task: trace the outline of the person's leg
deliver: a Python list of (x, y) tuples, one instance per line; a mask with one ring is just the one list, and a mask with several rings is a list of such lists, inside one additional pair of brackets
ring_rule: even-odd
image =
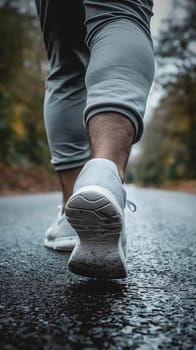
[[(99, 2), (95, 0), (84, 1), (86, 9), (87, 41), (90, 51), (90, 60), (86, 76), (87, 102), (84, 114), (85, 122), (88, 129), (93, 158), (85, 165), (76, 181), (74, 188), (74, 193), (67, 203), (65, 211), (69, 221), (77, 231), (80, 238), (80, 244), (76, 245), (69, 260), (68, 265), (71, 271), (84, 276), (107, 278), (123, 278), (127, 276), (126, 255), (126, 242), (124, 220), (124, 209), (126, 201), (126, 193), (122, 185), (125, 170), (130, 150), (131, 144), (139, 140), (143, 130), (143, 117), (147, 98), (153, 77), (154, 63), (147, 18), (150, 13), (150, 5), (145, 8), (145, 4), (150, 4), (150, 1), (121, 1)], [(142, 15), (146, 10), (146, 20)], [(146, 28), (142, 27), (141, 23), (146, 24)], [(135, 21), (138, 15), (139, 21)]]
[[(49, 145), (51, 153), (51, 161), (57, 173), (62, 191), (63, 202), (56, 219), (46, 232), (45, 237), (45, 245), (50, 248), (62, 250), (71, 250), (75, 243), (75, 232), (68, 223), (64, 215), (64, 204), (72, 193), (74, 183), (82, 167), (90, 157), (90, 151), (87, 133), (84, 126), (82, 117), (86, 99), (86, 91), (84, 82), (85, 72), (89, 57), (89, 52), (84, 42), (85, 30), (83, 23), (84, 17), (84, 10), (81, 2), (77, 0), (68, 1), (60, 0), (56, 1), (52, 0), (36, 0), (37, 11), (39, 16), (48, 58), (50, 66), (49, 74), (46, 80), (45, 88), (44, 116), (45, 126)], [(75, 9), (77, 5), (77, 12)]]
[[(100, 29), (94, 32), (89, 43), (90, 51), (90, 60), (86, 76), (86, 84), (88, 93), (87, 102), (84, 114), (86, 125), (88, 129), (90, 141), (92, 148), (92, 153), (95, 157), (100, 154), (105, 158), (114, 160), (118, 167), (122, 180), (124, 177), (125, 166), (129, 155), (131, 144), (137, 142), (141, 137), (143, 130), (143, 119), (147, 98), (153, 77), (154, 67), (153, 53), (150, 41), (144, 31), (136, 24), (127, 18), (118, 18), (102, 25)], [(103, 142), (96, 142), (99, 138)], [(104, 132), (106, 126), (107, 132)]]
[[(51, 154), (51, 161), (58, 175), (63, 197), (64, 203), (72, 193), (74, 183), (82, 167), (90, 157), (90, 151), (87, 133), (83, 124), (83, 111), (86, 100), (86, 91), (84, 81), (86, 68), (88, 63), (89, 53), (84, 41), (86, 31), (83, 24), (84, 16), (84, 10), (81, 2), (74, 0), (68, 2), (61, 0), (56, 2), (51, 0), (36, 0), (37, 11), (39, 16), (48, 58), (50, 66), (49, 74), (46, 80), (45, 87), (44, 118), (46, 131)], [(77, 11), (74, 10), (77, 5)]]

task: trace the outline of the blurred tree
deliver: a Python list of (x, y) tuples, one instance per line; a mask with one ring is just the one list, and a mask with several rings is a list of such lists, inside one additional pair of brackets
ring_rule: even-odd
[(159, 78), (163, 85), (168, 86), (169, 93), (172, 88), (177, 96), (178, 103), (183, 104), (183, 108), (185, 113), (185, 117), (188, 121), (189, 127), (186, 133), (181, 140), (181, 143), (186, 143), (189, 160), (187, 165), (188, 167), (189, 178), (196, 178), (196, 155), (195, 151), (196, 147), (196, 112), (195, 107), (196, 85), (196, 0), (190, 0), (186, 2), (182, 0), (175, 0), (173, 5), (174, 13), (172, 17), (168, 21), (168, 27), (163, 29), (160, 34), (159, 42), (156, 51), (158, 63), (162, 68), (169, 64), (176, 67), (176, 71), (168, 75), (168, 81), (163, 77), (167, 74), (161, 73)]
[(134, 175), (135, 179), (147, 184), (159, 184), (168, 179), (196, 179), (196, 156), (195, 152), (196, 146), (196, 118), (195, 107), (196, 85), (196, 4), (195, 0), (185, 1), (174, 1), (174, 11), (171, 18), (166, 21), (160, 34), (158, 44), (155, 48), (155, 52), (159, 66), (157, 78), (157, 82), (162, 85), (165, 90), (165, 96), (160, 100), (160, 105), (156, 108), (150, 121), (147, 125), (141, 145), (141, 152), (135, 162), (135, 166)]
[(26, 2), (22, 0), (15, 1), (1, 1), (0, 4), (0, 93), (0, 136), (2, 141), (0, 155), (0, 160), (4, 162), (17, 162), (42, 164), (48, 166), (49, 154), (45, 134), (42, 115), (43, 95), (44, 89), (43, 80), (46, 74), (46, 62), (45, 51), (43, 48), (41, 35), (39, 25), (37, 18), (34, 14), (34, 9), (32, 6), (32, 1)]
[(14, 80), (14, 75), (17, 70), (21, 65), (22, 59), (22, 47), (21, 42), (22, 32), (21, 23), (18, 19), (17, 13), (15, 9), (10, 9), (7, 1), (0, 10), (0, 80), (0, 127), (1, 149), (0, 157), (7, 157), (7, 152), (12, 149), (11, 139), (12, 135), (12, 131), (9, 118), (13, 112), (12, 99), (9, 92), (9, 84)]

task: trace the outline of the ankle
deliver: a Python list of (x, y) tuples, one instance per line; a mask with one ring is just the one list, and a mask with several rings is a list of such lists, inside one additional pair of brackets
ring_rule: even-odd
[(57, 172), (59, 179), (60, 186), (62, 191), (62, 215), (64, 212), (64, 208), (66, 203), (72, 194), (73, 192), (73, 188), (76, 180), (82, 168), (83, 167), (77, 167), (79, 168), (70, 169), (59, 171)]
[(120, 177), (123, 183), (125, 176), (125, 171), (131, 148), (131, 145), (133, 141), (135, 130), (133, 126), (131, 121), (126, 117), (116, 113), (105, 113), (96, 115), (90, 119), (88, 126), (91, 147), (92, 153), (92, 158), (104, 158), (113, 161), (116, 165), (118, 169)]

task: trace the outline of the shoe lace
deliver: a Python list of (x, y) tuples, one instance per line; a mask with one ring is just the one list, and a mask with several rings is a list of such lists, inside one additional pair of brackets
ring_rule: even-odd
[(128, 208), (131, 212), (135, 212), (137, 208), (135, 203), (134, 203), (127, 199), (126, 202), (126, 204)]

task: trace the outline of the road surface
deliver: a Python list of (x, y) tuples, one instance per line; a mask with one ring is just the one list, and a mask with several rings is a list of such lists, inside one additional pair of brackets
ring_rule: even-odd
[(68, 272), (66, 265), (69, 255), (46, 249), (43, 245), (44, 232), (51, 223), (56, 214), (61, 197), (59, 193), (21, 196), (0, 198), (0, 236), (1, 240), (0, 255), (0, 290), (1, 294), (0, 307), (0, 350), (76, 350), (80, 349), (89, 350), (157, 350), (196, 349), (196, 316), (195, 312), (196, 290), (196, 271), (195, 267), (196, 245), (196, 196), (191, 194), (141, 189), (127, 185), (128, 198), (137, 204), (138, 208), (136, 213), (125, 212), (128, 230), (128, 262), (129, 274), (127, 280), (102, 282), (79, 277)]

